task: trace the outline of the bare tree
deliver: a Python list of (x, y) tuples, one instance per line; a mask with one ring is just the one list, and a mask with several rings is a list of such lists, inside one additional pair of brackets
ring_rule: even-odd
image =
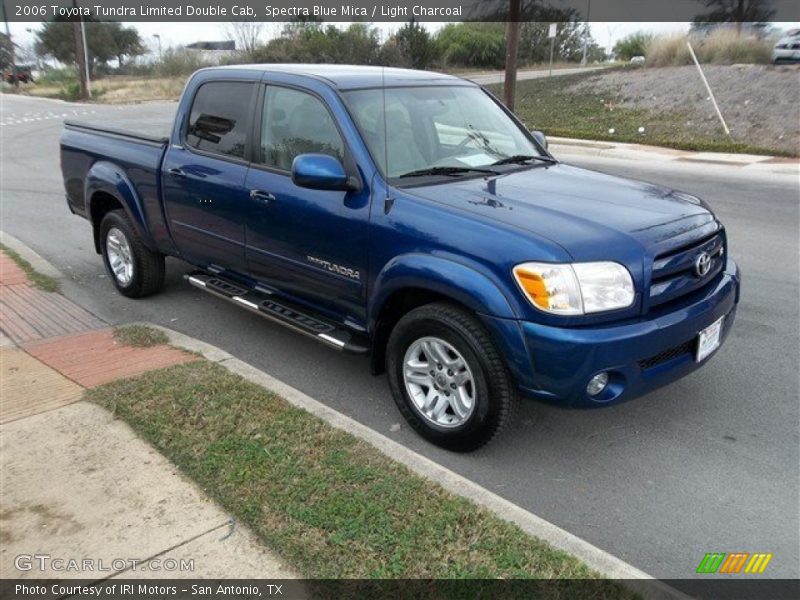
[(222, 26), (223, 33), (227, 39), (235, 41), (237, 50), (250, 54), (260, 45), (260, 37), (266, 23), (251, 21), (238, 21), (227, 23)]

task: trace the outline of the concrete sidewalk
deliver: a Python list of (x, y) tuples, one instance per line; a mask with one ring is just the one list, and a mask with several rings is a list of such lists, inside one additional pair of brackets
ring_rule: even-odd
[(800, 174), (800, 159), (749, 154), (689, 151), (641, 144), (606, 141), (573, 139), (550, 136), (548, 139), (551, 151), (558, 157), (568, 158), (572, 157), (605, 159), (643, 163), (671, 163), (676, 167), (685, 168), (695, 167), (707, 170), (725, 170), (730, 173), (757, 175), (778, 175), (796, 177)]
[[(249, 530), (232, 522), (228, 515), (169, 462), (105, 409), (81, 400), (84, 390), (116, 379), (195, 359), (193, 355), (171, 347), (132, 348), (118, 344), (106, 324), (61, 296), (36, 289), (12, 260), (0, 253), (0, 401), (0, 578), (101, 578), (116, 577), (292, 578), (297, 576), (266, 549)], [(83, 570), (69, 567), (83, 564), (91, 560)], [(40, 561), (36, 554), (50, 557)]]

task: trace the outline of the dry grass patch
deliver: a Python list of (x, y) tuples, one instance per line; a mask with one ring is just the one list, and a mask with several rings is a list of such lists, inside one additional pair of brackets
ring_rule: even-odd
[[(151, 101), (174, 101), (178, 99), (186, 81), (186, 77), (182, 76), (170, 77), (145, 77), (113, 76), (93, 81), (92, 86), (93, 102), (111, 104), (135, 103)], [(42, 83), (25, 86), (23, 93), (33, 96), (62, 99), (72, 101), (78, 99), (79, 88), (76, 81), (70, 80), (61, 83)]]
[(771, 60), (771, 53), (774, 40), (767, 38), (760, 39), (752, 35), (740, 34), (731, 29), (718, 29), (702, 39), (683, 35), (664, 35), (655, 37), (649, 44), (646, 52), (647, 66), (654, 67), (687, 65), (693, 62), (687, 46), (687, 41), (691, 41), (699, 62), (703, 64), (728, 65), (737, 64), (769, 64)]

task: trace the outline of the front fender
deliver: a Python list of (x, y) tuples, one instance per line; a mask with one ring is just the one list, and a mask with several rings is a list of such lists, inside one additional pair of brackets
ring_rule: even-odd
[(86, 176), (85, 191), (84, 196), (87, 200), (87, 215), (93, 215), (93, 202), (96, 202), (98, 192), (102, 192), (113, 197), (121, 204), (140, 239), (152, 250), (155, 245), (149, 233), (142, 202), (133, 184), (121, 168), (107, 161), (100, 161), (93, 164)]
[(422, 289), (438, 293), (459, 303), (476, 313), (492, 336), (514, 377), (519, 384), (530, 385), (532, 376), (530, 362), (519, 322), (521, 310), (514, 300), (507, 297), (494, 281), (485, 275), (467, 265), (443, 258), (425, 254), (407, 254), (392, 259), (381, 271), (376, 278), (370, 300), (369, 315), (370, 330), (374, 331), (382, 307), (395, 292), (410, 288)]
[(387, 299), (394, 293), (402, 289), (417, 288), (439, 293), (452, 299), (478, 313), (503, 318), (519, 318), (519, 313), (498, 286), (485, 275), (467, 265), (447, 259), (426, 254), (415, 253), (398, 256), (389, 261), (377, 276), (374, 282), (369, 307), (370, 323), (374, 323)]

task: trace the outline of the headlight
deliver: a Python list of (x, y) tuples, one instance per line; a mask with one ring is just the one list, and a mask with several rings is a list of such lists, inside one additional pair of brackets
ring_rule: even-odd
[(513, 270), (514, 277), (527, 297), (535, 307), (550, 313), (564, 315), (575, 315), (600, 312), (624, 308), (632, 305), (635, 297), (633, 282), (630, 274), (624, 266), (613, 262), (598, 262), (563, 264), (555, 264), (530, 262), (517, 265)]

